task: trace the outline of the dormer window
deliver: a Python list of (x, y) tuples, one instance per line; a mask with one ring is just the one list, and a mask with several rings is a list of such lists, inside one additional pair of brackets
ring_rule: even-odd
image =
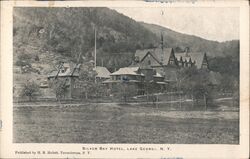
[(207, 62), (206, 64), (205, 61), (202, 65), (202, 68), (208, 68)]
[(173, 60), (170, 60), (170, 63), (171, 65), (175, 63), (174, 62)]

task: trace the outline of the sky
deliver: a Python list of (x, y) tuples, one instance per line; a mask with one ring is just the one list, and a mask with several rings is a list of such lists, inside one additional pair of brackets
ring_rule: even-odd
[(208, 7), (186, 8), (188, 7), (182, 8), (178, 7), (174, 8), (170, 8), (111, 8), (137, 21), (140, 21), (148, 23), (160, 25), (181, 33), (198, 36), (210, 40), (219, 41), (219, 42), (231, 40), (239, 39), (239, 8), (216, 8)]

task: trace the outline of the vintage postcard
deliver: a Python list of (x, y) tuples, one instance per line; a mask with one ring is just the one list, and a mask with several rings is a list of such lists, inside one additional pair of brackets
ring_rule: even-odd
[(161, 159), (208, 158), (249, 158), (249, 5), (247, 1), (97, 1), (54, 1), (50, 2), (42, 1), (2, 1), (1, 6), (1, 121), (1, 158), (157, 158)]

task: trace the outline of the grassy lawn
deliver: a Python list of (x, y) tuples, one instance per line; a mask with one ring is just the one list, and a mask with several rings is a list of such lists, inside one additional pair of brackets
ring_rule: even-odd
[(150, 107), (132, 106), (120, 105), (114, 104), (110, 105), (94, 104), (84, 104), (86, 105), (61, 107), (60, 106), (26, 107), (14, 107), (14, 142), (21, 143), (108, 143), (146, 143), (191, 144), (239, 144), (239, 123), (237, 111), (168, 111), (160, 108), (158, 109)]

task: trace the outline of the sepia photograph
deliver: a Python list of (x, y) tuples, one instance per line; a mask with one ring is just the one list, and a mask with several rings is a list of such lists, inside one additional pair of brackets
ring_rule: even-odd
[(249, 159), (249, 31), (249, 4), (246, 0), (232, 1), (167, 0), (153, 1), (105, 1), (0, 1), (0, 53), (0, 158), (12, 159), (17, 158), (85, 158), (102, 159), (106, 158), (157, 159), (229, 159)]
[(106, 143), (153, 144), (239, 144), (239, 81), (240, 49), (239, 26), (240, 10), (236, 7), (227, 7), (215, 8), (209, 7), (185, 8), (158, 8), (94, 7), (13, 7), (13, 143), (84, 143), (93, 144)]
[(239, 144), (239, 8), (119, 8), (97, 7), (62, 8), (38, 7), (14, 7), (13, 12), (13, 142), (18, 143), (137, 143), (174, 144)]

